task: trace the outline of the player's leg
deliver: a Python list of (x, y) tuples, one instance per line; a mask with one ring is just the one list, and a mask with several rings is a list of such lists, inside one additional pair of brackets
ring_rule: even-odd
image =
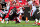
[[(1, 23), (4, 23), (5, 14), (1, 13), (2, 20)], [(2, 9), (2, 12), (4, 12), (4, 9)]]
[(21, 12), (17, 18), (20, 23), (22, 19), (22, 14)]
[(9, 16), (6, 12), (5, 21), (7, 21), (6, 24), (10, 23), (9, 22)]
[(1, 15), (2, 19), (1, 23), (4, 23), (4, 17), (2, 13)]
[(2, 22), (4, 22), (5, 18), (6, 15), (4, 14), (2, 18)]
[(35, 16), (35, 24), (37, 24), (38, 20), (36, 11), (38, 11), (35, 7), (33, 10), (33, 14), (36, 13)]
[[(37, 9), (35, 8), (31, 10), (32, 14), (33, 17), (33, 15), (35, 16), (36, 16), (37, 15), (35, 14), (36, 15), (33, 14), (36, 12)], [(36, 17), (35, 18), (35, 23), (36, 25), (38, 21), (37, 17)]]
[(5, 21), (7, 21), (6, 24), (10, 23), (9, 22), (9, 18), (5, 18)]
[(7, 21), (6, 24), (10, 23), (9, 22), (9, 20), (13, 20), (13, 14), (10, 14), (6, 16), (5, 19)]
[(16, 13), (16, 24), (19, 23), (20, 23), (19, 20), (19, 14)]
[(19, 17), (19, 21), (20, 23), (22, 19), (22, 15), (24, 12), (22, 8), (23, 7), (18, 8), (20, 9), (20, 10), (19, 14), (20, 12)]
[(39, 24), (40, 22), (40, 17), (39, 19)]
[(16, 18), (20, 21), (18, 22), (21, 22), (22, 16), (23, 15), (19, 14), (19, 18)]
[[(39, 7), (39, 12), (40, 10), (40, 5)], [(39, 24), (40, 22), (40, 17), (39, 19)], [(40, 15), (39, 14), (39, 16), (40, 16)]]
[(35, 24), (37, 24), (38, 20), (39, 19), (35, 18)]

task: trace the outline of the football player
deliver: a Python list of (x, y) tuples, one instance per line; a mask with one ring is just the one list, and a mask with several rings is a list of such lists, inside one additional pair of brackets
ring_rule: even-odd
[[(35, 3), (36, 5), (35, 0), (32, 0), (27, 3), (30, 5), (30, 11), (31, 9), (30, 16), (33, 16), (35, 12), (37, 10), (36, 7)], [(36, 24), (37, 22), (37, 17), (36, 19)]]

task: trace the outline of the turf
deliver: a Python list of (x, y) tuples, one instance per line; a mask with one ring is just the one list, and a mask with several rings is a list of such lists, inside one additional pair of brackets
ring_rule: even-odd
[(32, 24), (36, 21), (30, 21), (27, 23), (24, 22), (26, 21), (21, 21), (21, 23), (17, 24), (15, 24), (15, 21), (9, 21), (9, 24), (6, 24), (6, 20), (4, 24), (3, 25), (0, 21), (0, 27), (40, 27), (40, 26), (39, 26), (35, 24)]

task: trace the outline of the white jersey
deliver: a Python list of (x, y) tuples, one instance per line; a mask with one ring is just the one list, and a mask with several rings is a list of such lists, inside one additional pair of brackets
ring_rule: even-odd
[(21, 8), (23, 7), (18, 8), (20, 9), (19, 13), (20, 13), (21, 16), (23, 12), (24, 13), (23, 9)]
[(7, 9), (4, 10), (5, 14), (7, 14), (9, 10), (10, 6), (10, 2), (9, 1), (7, 5), (6, 3)]
[(24, 12), (21, 6), (20, 8), (19, 6), (17, 14), (21, 13), (25, 13)]
[(20, 9), (19, 13), (24, 13), (22, 7), (18, 8)]
[(7, 9), (4, 9), (4, 11), (0, 10), (0, 16), (3, 17), (3, 14), (7, 14), (10, 6), (8, 5), (11, 3), (8, 3)]
[(36, 6), (32, 4), (34, 3), (31, 1), (29, 1), (28, 4), (31, 5), (32, 5), (32, 9), (36, 9)]
[[(32, 5), (32, 10), (31, 9), (32, 14), (32, 17), (35, 11), (36, 11), (36, 7), (31, 0), (30, 2), (29, 0), (28, 4), (31, 5)], [(30, 15), (31, 17), (31, 12)], [(33, 13), (32, 11), (33, 10)]]
[(7, 6), (7, 10), (9, 10), (10, 6), (10, 2), (8, 2)]
[(34, 2), (30, 1), (28, 3), (29, 5), (33, 5), (31, 4)]

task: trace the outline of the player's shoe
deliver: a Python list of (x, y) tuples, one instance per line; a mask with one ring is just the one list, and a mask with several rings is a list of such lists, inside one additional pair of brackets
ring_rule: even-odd
[(1, 21), (1, 23), (4, 23), (4, 21)]
[(35, 23), (33, 24), (37, 24), (38, 20), (39, 19), (35, 19)]
[(4, 19), (0, 22), (3, 23), (4, 23)]
[(8, 21), (5, 23), (8, 24), (10, 22)]
[(27, 23), (30, 21), (28, 20), (29, 21), (24, 21)]
[(36, 24), (37, 24), (37, 22), (33, 23)]

